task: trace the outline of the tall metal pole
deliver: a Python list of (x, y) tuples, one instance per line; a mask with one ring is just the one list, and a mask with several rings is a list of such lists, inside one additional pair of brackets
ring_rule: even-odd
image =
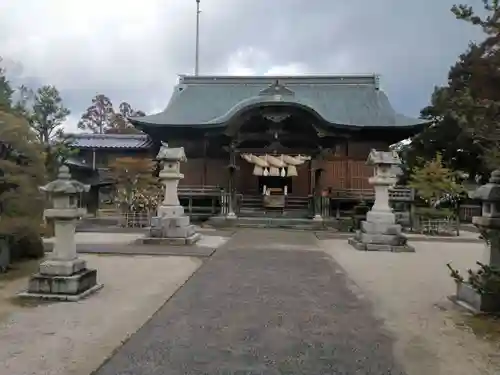
[(200, 7), (200, 0), (196, 0), (197, 5), (196, 22), (196, 41), (195, 62), (195, 76), (199, 76), (199, 38), (200, 18), (200, 12), (201, 14)]

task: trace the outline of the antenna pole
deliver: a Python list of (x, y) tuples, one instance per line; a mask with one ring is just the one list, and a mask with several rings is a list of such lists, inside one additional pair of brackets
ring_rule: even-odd
[(195, 76), (199, 76), (199, 39), (200, 19), (200, 12), (201, 14), (200, 7), (200, 0), (196, 0), (197, 5), (196, 18), (196, 40), (195, 61)]

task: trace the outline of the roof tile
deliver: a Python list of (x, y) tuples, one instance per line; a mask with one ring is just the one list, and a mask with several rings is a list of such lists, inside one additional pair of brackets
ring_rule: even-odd
[(83, 133), (81, 134), (74, 134), (70, 136), (72, 140), (71, 145), (73, 147), (82, 149), (89, 148), (134, 149), (147, 149), (151, 147), (152, 143), (151, 139), (146, 134), (87, 134)]
[[(314, 111), (327, 122), (332, 124), (362, 127), (400, 127), (417, 125), (426, 121), (408, 117), (395, 112), (386, 95), (378, 88), (378, 78), (375, 74), (364, 76), (317, 76), (285, 77), (235, 77), (185, 76), (181, 78), (164, 112), (148, 116), (130, 119), (133, 123), (157, 125), (214, 125), (223, 124), (240, 111), (251, 106), (279, 104), (295, 104)], [(271, 94), (261, 95), (276, 84), (276, 80), (284, 88), (291, 91), (293, 95), (275, 96)]]

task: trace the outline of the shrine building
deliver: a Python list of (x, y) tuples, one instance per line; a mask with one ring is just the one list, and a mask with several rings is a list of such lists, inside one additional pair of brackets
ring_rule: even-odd
[(380, 90), (378, 77), (373, 75), (315, 76), (180, 76), (165, 111), (143, 117), (129, 118), (133, 125), (150, 136), (157, 151), (162, 140), (172, 147), (184, 147), (188, 160), (182, 167), (185, 178), (180, 183), (181, 195), (210, 195), (216, 190), (230, 191), (239, 214), (252, 209), (279, 208), (283, 211), (306, 202), (307, 198), (319, 194), (333, 198), (371, 193), (368, 178), (374, 170), (365, 163), (371, 149), (388, 150), (389, 146), (414, 135), (423, 129), (427, 121), (406, 116), (395, 111), (384, 92)]

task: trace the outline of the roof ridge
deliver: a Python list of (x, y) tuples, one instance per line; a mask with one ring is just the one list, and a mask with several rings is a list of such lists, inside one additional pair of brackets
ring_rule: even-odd
[(369, 85), (378, 86), (379, 76), (376, 74), (350, 74), (348, 75), (304, 75), (298, 76), (288, 75), (278, 76), (280, 75), (266, 76), (242, 76), (220, 75), (206, 75), (202, 76), (184, 75), (179, 75), (179, 84), (272, 84), (277, 81), (284, 84), (323, 84), (350, 85)]
[(135, 139), (133, 138), (139, 139), (146, 138), (149, 136), (146, 134), (117, 134), (109, 133), (105, 134), (95, 133), (77, 133), (73, 134), (68, 135), (73, 138), (95, 138), (93, 139), (100, 138), (104, 139), (109, 138), (107, 139), (116, 138), (124, 138)]

